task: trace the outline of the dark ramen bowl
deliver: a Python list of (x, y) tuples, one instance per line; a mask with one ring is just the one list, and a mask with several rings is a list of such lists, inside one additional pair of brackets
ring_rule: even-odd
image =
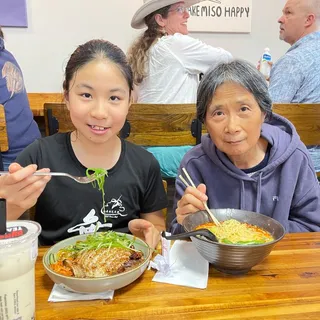
[[(240, 222), (245, 222), (262, 228), (270, 233), (273, 237), (274, 241), (263, 244), (255, 245), (242, 245), (226, 244), (214, 242), (202, 237), (191, 237), (192, 241), (201, 255), (218, 270), (224, 273), (233, 274), (244, 274), (251, 270), (251, 268), (258, 264), (268, 256), (276, 243), (282, 239), (285, 234), (285, 229), (279, 222), (267, 216), (257, 213), (248, 211), (233, 209), (211, 209), (212, 212), (219, 221), (234, 219)], [(183, 228), (188, 232), (193, 230), (200, 225), (211, 221), (206, 211), (200, 211), (193, 214), (189, 214), (183, 221)]]

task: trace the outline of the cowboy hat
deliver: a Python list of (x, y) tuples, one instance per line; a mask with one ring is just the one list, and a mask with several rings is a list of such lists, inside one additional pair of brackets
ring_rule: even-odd
[[(179, 0), (143, 0), (144, 4), (137, 10), (132, 19), (131, 24), (132, 28), (139, 29), (140, 29), (146, 26), (144, 20), (146, 16), (155, 11), (164, 7), (180, 2)], [(189, 7), (199, 2), (203, 1), (205, 0), (184, 0), (185, 6)]]

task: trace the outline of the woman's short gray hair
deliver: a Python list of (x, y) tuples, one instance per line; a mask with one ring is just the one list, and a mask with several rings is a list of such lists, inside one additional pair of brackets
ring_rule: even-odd
[(226, 82), (237, 83), (252, 93), (261, 109), (266, 115), (266, 119), (269, 119), (272, 114), (272, 102), (268, 92), (268, 88), (267, 83), (264, 77), (254, 66), (247, 62), (242, 60), (234, 60), (227, 63), (222, 63), (215, 67), (208, 70), (201, 81), (198, 88), (197, 95), (197, 118), (202, 122), (204, 122), (208, 106), (210, 105), (213, 97), (218, 87)]

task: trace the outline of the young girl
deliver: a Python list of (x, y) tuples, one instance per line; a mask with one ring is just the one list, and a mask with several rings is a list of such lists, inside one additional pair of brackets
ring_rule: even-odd
[[(76, 130), (68, 133), (60, 133), (38, 140), (24, 150), (9, 168), (10, 174), (0, 177), (0, 197), (7, 199), (7, 211), (8, 219), (18, 219), (22, 213), (36, 204), (35, 220), (41, 224), (42, 232), (39, 238), (41, 244), (50, 245), (57, 241), (79, 234), (110, 229), (121, 232), (130, 232), (146, 240), (151, 247), (155, 247), (159, 238), (159, 231), (166, 229), (162, 210), (168, 204), (163, 186), (158, 163), (153, 156), (142, 148), (119, 138), (117, 134), (123, 126), (129, 109), (133, 84), (132, 71), (126, 60), (125, 54), (116, 46), (104, 40), (92, 40), (79, 46), (71, 56), (66, 68), (63, 86), (66, 105)], [(85, 176), (87, 168), (107, 168), (108, 174), (105, 180), (105, 202), (103, 207), (101, 191), (89, 184), (83, 185), (65, 177), (33, 176), (38, 167), (45, 172), (64, 172), (77, 176)]]

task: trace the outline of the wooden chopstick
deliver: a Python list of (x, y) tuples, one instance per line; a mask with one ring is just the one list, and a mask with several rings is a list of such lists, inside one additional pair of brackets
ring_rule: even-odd
[(188, 182), (186, 181), (182, 175), (179, 175), (179, 177), (183, 183), (184, 183), (186, 187), (190, 186)]
[[(184, 183), (187, 188), (191, 184), (192, 187), (196, 188), (196, 187), (188, 173), (184, 167), (183, 166), (182, 170), (189, 181), (191, 183), (190, 184), (185, 180), (183, 176), (181, 175), (179, 175), (179, 177), (183, 183)], [(220, 223), (208, 207), (206, 201), (203, 202), (206, 210), (214, 223), (219, 226), (221, 225)]]
[(196, 187), (188, 173), (184, 167), (182, 169), (187, 178), (192, 186), (196, 188)]

